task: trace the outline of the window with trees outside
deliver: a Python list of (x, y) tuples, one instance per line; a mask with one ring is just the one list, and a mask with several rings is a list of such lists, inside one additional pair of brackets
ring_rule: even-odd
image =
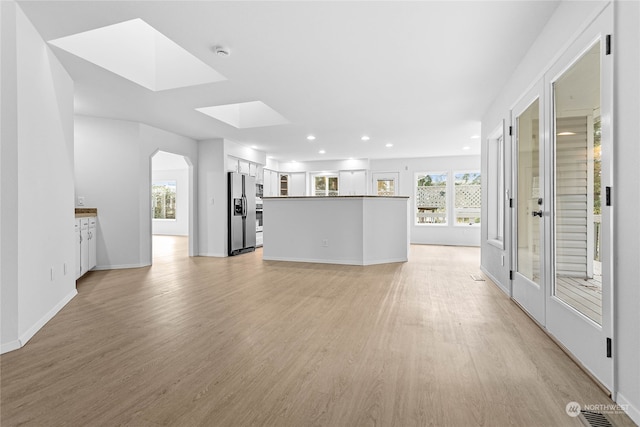
[(338, 196), (339, 193), (338, 188), (338, 176), (315, 176), (314, 183), (314, 196)]
[(447, 224), (447, 183), (448, 173), (427, 173), (425, 172), (416, 174), (416, 224)]
[(481, 205), (481, 176), (480, 172), (475, 171), (473, 172), (458, 172), (454, 174), (455, 202), (455, 225), (480, 225)]
[(176, 220), (176, 195), (177, 181), (154, 181), (152, 184), (152, 203), (153, 219), (165, 219)]

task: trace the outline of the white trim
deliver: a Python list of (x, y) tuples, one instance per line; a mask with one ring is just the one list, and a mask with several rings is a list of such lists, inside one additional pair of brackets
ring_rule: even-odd
[(504, 242), (500, 240), (494, 239), (486, 239), (487, 243), (501, 250), (504, 250)]
[(61, 300), (47, 313), (20, 336), (18, 340), (21, 347), (25, 345), (45, 324), (49, 321), (70, 301), (77, 295), (77, 291), (75, 288)]
[(635, 423), (640, 425), (640, 409), (636, 408), (633, 404), (620, 393), (618, 392), (616, 396), (615, 402), (622, 407), (623, 407), (626, 413)]
[(409, 258), (395, 258), (376, 260), (369, 260), (365, 261), (357, 259), (353, 260), (335, 259), (337, 260), (327, 259), (299, 258), (289, 258), (277, 257), (263, 256), (263, 261), (279, 261), (296, 262), (315, 263), (328, 264), (351, 265), (365, 266), (389, 263), (394, 263), (407, 262)]
[(18, 349), (22, 347), (20, 340), (16, 340), (6, 343), (0, 345), (0, 354), (4, 354)]
[(490, 278), (494, 284), (496, 284), (500, 290), (504, 292), (506, 296), (511, 297), (510, 293), (508, 288), (507, 288), (489, 272), (488, 271), (485, 267), (481, 265), (480, 269), (483, 273), (484, 274)]
[(219, 253), (201, 253), (196, 256), (205, 257), (225, 257), (229, 256), (227, 254)]
[(102, 265), (94, 267), (91, 271), (109, 270), (124, 269), (138, 268), (147, 267), (151, 265), (152, 264), (125, 264), (121, 265)]

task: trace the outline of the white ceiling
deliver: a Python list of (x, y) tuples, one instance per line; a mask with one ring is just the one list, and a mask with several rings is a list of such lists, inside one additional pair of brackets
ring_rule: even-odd
[[(480, 133), (480, 117), (505, 83), (560, 1), (474, 1), (351, 1), (227, 1), (143, 1), (139, 2), (117, 1), (19, 1), (22, 8), (46, 41), (137, 18), (141, 19), (226, 77), (225, 81), (154, 92), (53, 46), (51, 47), (75, 81), (75, 109), (78, 114), (138, 121), (196, 139), (224, 138), (260, 149), (280, 161), (358, 158), (388, 158), (480, 154), (480, 141), (470, 137)], [(261, 100), (288, 120), (288, 124), (240, 129), (200, 113), (196, 108)], [(221, 58), (212, 51), (217, 44), (230, 48), (231, 56)], [(312, 143), (305, 138), (310, 133), (317, 137)], [(359, 138), (365, 134), (372, 138), (366, 143)]]

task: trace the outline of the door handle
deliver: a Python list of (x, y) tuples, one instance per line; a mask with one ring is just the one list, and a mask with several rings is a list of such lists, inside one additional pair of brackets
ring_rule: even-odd
[(242, 207), (243, 213), (242, 211), (242, 216), (245, 217), (247, 216), (247, 200), (245, 196), (243, 196), (242, 199)]
[(542, 218), (543, 214), (542, 210), (537, 210), (539, 211), (534, 211), (532, 212), (532, 216), (534, 217), (538, 216), (538, 217)]

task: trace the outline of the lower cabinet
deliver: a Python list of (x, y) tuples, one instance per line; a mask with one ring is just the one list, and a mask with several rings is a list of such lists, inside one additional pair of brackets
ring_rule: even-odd
[(76, 227), (75, 225), (77, 246), (76, 247), (76, 279), (77, 279), (96, 266), (96, 225), (97, 217), (76, 218)]

